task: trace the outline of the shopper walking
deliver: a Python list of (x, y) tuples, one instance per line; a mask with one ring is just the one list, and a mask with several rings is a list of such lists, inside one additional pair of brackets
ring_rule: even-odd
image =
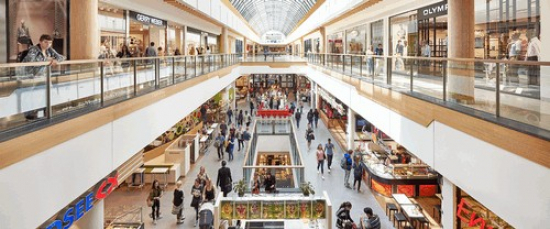
[(191, 207), (193, 207), (195, 209), (196, 213), (196, 218), (194, 226), (196, 227), (198, 223), (199, 215), (199, 208), (202, 201), (203, 186), (199, 183), (201, 183), (200, 179), (195, 179), (194, 185), (192, 187), (191, 192), (192, 198)]
[(233, 160), (234, 157), (233, 156), (234, 145), (235, 139), (234, 135), (230, 135), (232, 136), (229, 136), (229, 139), (227, 147), (226, 146), (226, 151), (229, 155), (229, 160), (228, 160), (229, 162)]
[(352, 204), (348, 201), (342, 203), (336, 213), (337, 220), (336, 221), (336, 227), (339, 228), (344, 228), (344, 225), (348, 223), (349, 222), (353, 223), (353, 221), (350, 214), (350, 211), (352, 207)]
[(227, 195), (232, 189), (232, 180), (231, 173), (230, 169), (226, 167), (227, 162), (226, 161), (222, 161), (221, 163), (222, 167), (218, 170), (218, 175), (216, 185), (221, 188), (220, 189), (223, 193), (223, 197), (227, 197)]
[(225, 140), (225, 137), (221, 131), (218, 133), (218, 137), (217, 135), (214, 145), (217, 149), (218, 156), (219, 160), (222, 160), (224, 156), (223, 157), (223, 152)]
[(227, 112), (228, 122), (228, 123), (230, 126), (232, 122), (232, 118), (233, 112), (231, 108), (232, 107), (230, 107)]
[(208, 179), (205, 184), (203, 192), (203, 196), (205, 201), (210, 202), (214, 202), (215, 198), (215, 189), (212, 184), (212, 180), (210, 179)]
[(220, 126), (221, 134), (224, 136), (226, 136), (228, 128), (227, 124), (224, 123), (226, 122), (222, 120)]
[(363, 167), (360, 161), (360, 157), (356, 157), (355, 159), (354, 157), (353, 167), (352, 165), (354, 177), (353, 188), (355, 191), (356, 187), (356, 183), (357, 185), (357, 191), (360, 192), (361, 192), (360, 187), (361, 189), (361, 184), (363, 172)]
[(161, 218), (160, 215), (160, 199), (162, 196), (163, 192), (159, 184), (158, 180), (154, 180), (152, 186), (152, 188), (149, 195), (149, 202), (153, 204), (150, 206), (152, 207), (152, 211), (151, 216), (153, 219), (153, 224), (157, 225), (156, 224), (156, 220)]
[(244, 118), (245, 123), (246, 121), (246, 127), (248, 128), (250, 125), (252, 121), (251, 115), (248, 114), (248, 111), (245, 111)]
[(319, 115), (319, 111), (316, 109), (314, 109), (313, 115), (316, 130), (318, 127)]
[(258, 195), (259, 194), (260, 194), (261, 181), (260, 180), (258, 173), (255, 173), (254, 175), (253, 182), (251, 186), (252, 186), (252, 194)]
[(313, 111), (311, 108), (307, 114), (308, 125), (313, 125), (313, 117), (314, 119)]
[[(200, 109), (201, 116), (203, 123), (206, 123), (207, 117), (207, 105), (202, 105)], [(222, 123), (223, 125), (223, 120)]]
[(333, 157), (334, 148), (334, 144), (331, 143), (331, 139), (329, 137), (328, 141), (329, 142), (325, 144), (325, 152), (327, 156), (327, 166), (329, 174), (331, 172), (331, 168)]
[[(151, 42), (149, 47), (146, 48), (145, 53), (145, 57), (154, 57), (158, 56), (157, 52), (154, 46), (155, 46), (155, 43), (153, 42)], [(153, 60), (151, 59), (146, 60), (146, 62), (149, 65), (153, 64)]]
[(244, 118), (243, 112), (244, 111), (240, 110), (238, 112), (237, 122), (237, 126), (238, 128), (242, 127)]
[(184, 221), (183, 211), (184, 193), (182, 189), (181, 190), (182, 183), (181, 181), (177, 181), (176, 183), (176, 187), (174, 191), (174, 197), (173, 202), (174, 206), (173, 213), (176, 212), (177, 220), (177, 224), (182, 224)]
[(275, 187), (276, 185), (276, 178), (269, 172), (268, 172), (264, 181), (265, 188), (265, 192), (268, 193), (274, 193), (276, 189)]
[(320, 173), (323, 180), (324, 178), (324, 163), (326, 156), (325, 152), (324, 152), (322, 144), (319, 144), (317, 148), (316, 156), (317, 160), (317, 169), (319, 175)]
[(236, 136), (238, 143), (238, 151), (241, 151), (241, 149), (244, 149), (244, 141), (242, 127), (237, 131)]
[(200, 168), (199, 174), (198, 172), (197, 178), (200, 179), (201, 185), (204, 186), (205, 186), (206, 182), (210, 179), (207, 173), (206, 172), (205, 168), (206, 167), (202, 166)]
[(308, 153), (311, 148), (311, 143), (313, 139), (314, 141), (315, 137), (313, 131), (310, 124), (308, 124), (308, 129), (306, 131), (306, 136), (305, 136), (307, 141), (308, 151)]
[(255, 108), (253, 100), (251, 99), (249, 103), (251, 104), (249, 104), (250, 108), (250, 113), (253, 117), (254, 115), (254, 108)]
[(349, 150), (349, 151), (345, 153), (343, 159), (342, 157), (341, 166), (343, 168), (345, 173), (344, 182), (345, 187), (350, 188), (351, 188), (351, 186), (349, 182), (349, 178), (351, 173), (352, 164), (351, 153), (353, 153), (352, 150)]
[(301, 116), (301, 111), (300, 113), (298, 109), (295, 113), (295, 117), (296, 121), (297, 129), (299, 129), (299, 127)]
[(381, 227), (380, 218), (376, 215), (374, 215), (372, 209), (368, 207), (367, 206), (364, 210), (365, 216), (361, 217), (360, 220), (360, 228), (365, 229), (381, 229)]

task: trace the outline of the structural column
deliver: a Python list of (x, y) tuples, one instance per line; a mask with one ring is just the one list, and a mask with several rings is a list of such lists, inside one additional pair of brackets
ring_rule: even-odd
[(442, 178), (441, 193), (442, 197), (441, 206), (441, 223), (444, 228), (455, 228), (456, 211), (457, 207), (456, 200), (456, 186), (446, 178)]
[(322, 27), (319, 29), (320, 35), (320, 53), (326, 53), (327, 40), (326, 33), (326, 27)]
[(256, 55), (256, 44), (255, 43), (251, 44), (253, 45), (252, 48), (254, 58)]
[(189, 53), (189, 49), (187, 43), (187, 26), (183, 26), (182, 33), (183, 31), (183, 53), (184, 51), (183, 55), (188, 55)]
[(247, 39), (245, 36), (243, 39), (243, 57), (246, 58), (247, 58)]
[(317, 83), (315, 83), (314, 90), (314, 103), (313, 107), (317, 109), (320, 109), (319, 102), (319, 87)]
[[(475, 56), (475, 13), (474, 0), (462, 0), (460, 1), (448, 1), (448, 13), (449, 17), (448, 28), (449, 37), (448, 50), (448, 58), (464, 58), (473, 59)], [(474, 91), (474, 62), (449, 62), (447, 73), (448, 78), (447, 83), (447, 98), (453, 101), (471, 104), (475, 102)]]
[(228, 31), (227, 27), (223, 27), (222, 29), (222, 33), (220, 37), (220, 49), (221, 47), (220, 53), (222, 54), (226, 54), (230, 53), (229, 48), (229, 44)]
[(301, 57), (305, 56), (304, 55), (305, 49), (304, 44), (304, 40), (302, 36), (300, 39), (300, 45), (299, 43), (300, 49), (298, 51), (298, 55)]
[(72, 60), (81, 59), (94, 59), (98, 57), (99, 53), (99, 47), (100, 43), (99, 38), (98, 13), (98, 0), (72, 0), (70, 6), (70, 41), (69, 45), (70, 49), (70, 57)]
[(348, 107), (347, 113), (348, 117), (348, 121), (346, 133), (347, 133), (347, 150), (352, 150), (354, 149), (354, 145), (355, 127), (355, 113), (352, 109)]

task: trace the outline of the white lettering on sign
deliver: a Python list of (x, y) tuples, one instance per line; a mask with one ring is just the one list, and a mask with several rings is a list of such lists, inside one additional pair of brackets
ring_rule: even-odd
[(423, 15), (426, 16), (433, 14), (438, 14), (436, 13), (444, 12), (448, 10), (448, 4), (444, 4), (446, 5), (442, 5), (433, 7), (423, 10)]
[(162, 26), (164, 25), (163, 20), (158, 19), (154, 18), (152, 18), (148, 16), (141, 14), (137, 14), (136, 17), (137, 20), (141, 22), (147, 23), (147, 24), (149, 23), (157, 25)]

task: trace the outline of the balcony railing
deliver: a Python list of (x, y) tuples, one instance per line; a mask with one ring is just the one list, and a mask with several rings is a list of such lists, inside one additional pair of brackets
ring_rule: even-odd
[(374, 85), (403, 93), (465, 113), (485, 119), (513, 129), (546, 139), (550, 139), (550, 83), (550, 62), (515, 61), (441, 58), (359, 55), (325, 54), (308, 54), (307, 59), (308, 63), (332, 70), (350, 78), (350, 82), (362, 84)]
[(197, 56), (177, 56), (138, 58), (110, 59), (60, 62), (57, 66), (52, 66), (47, 62), (24, 63), (14, 64), (0, 64), (0, 142), (52, 124), (59, 122), (129, 99), (133, 98), (189, 80), (201, 75), (209, 73), (241, 62), (241, 58), (236, 54), (216, 54)]

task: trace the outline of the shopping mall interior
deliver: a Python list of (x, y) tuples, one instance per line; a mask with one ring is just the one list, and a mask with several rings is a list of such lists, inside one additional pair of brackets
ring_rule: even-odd
[(0, 0), (0, 65), (0, 229), (38, 228), (43, 229), (136, 229), (153, 228), (248, 229), (347, 229), (550, 228), (550, 29), (550, 5), (548, 0), (40, 0)]

